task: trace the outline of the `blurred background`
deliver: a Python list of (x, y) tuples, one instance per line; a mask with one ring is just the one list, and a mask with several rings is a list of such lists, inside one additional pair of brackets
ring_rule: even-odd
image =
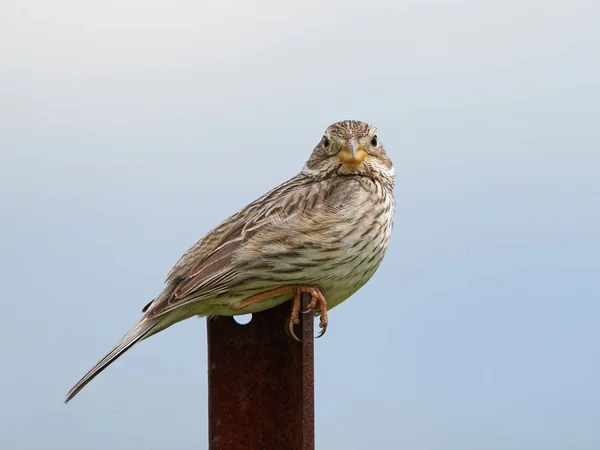
[(146, 303), (160, 291), (166, 273), (184, 251), (224, 218), (299, 171), (327, 125), (349, 117), (374, 124), (397, 169), (397, 213), (392, 243), (382, 267), (367, 286), (331, 314), (328, 334), (316, 343), (316, 436), (318, 449), (523, 449), (599, 449), (600, 437), (600, 5), (594, 1), (419, 1), (140, 1), (13, 0), (0, 5), (0, 271), (2, 280), (0, 342), (0, 449), (199, 449), (207, 446), (207, 375), (204, 319), (190, 319), (135, 347), (93, 382), (68, 406), (61, 404), (66, 390), (126, 332)]

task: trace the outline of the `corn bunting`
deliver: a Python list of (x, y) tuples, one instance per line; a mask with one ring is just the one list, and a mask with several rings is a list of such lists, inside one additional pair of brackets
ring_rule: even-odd
[(97, 363), (67, 394), (65, 402), (69, 401), (91, 380), (132, 346), (178, 322), (193, 316), (227, 316), (259, 312), (293, 299), (287, 329), (295, 339), (294, 326), (299, 322), (301, 293), (310, 293), (312, 300), (308, 308), (318, 308), (322, 335), (327, 327), (327, 311), (351, 296), (368, 281), (380, 265), (389, 241), (394, 215), (394, 168), (386, 154), (373, 126), (359, 121), (342, 121), (329, 126), (300, 173), (248, 205), (216, 227), (187, 251), (169, 273), (163, 291), (143, 308), (141, 318), (112, 350)]

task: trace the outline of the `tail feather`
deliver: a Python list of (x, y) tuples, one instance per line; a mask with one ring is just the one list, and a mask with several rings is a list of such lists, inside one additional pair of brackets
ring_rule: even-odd
[(70, 389), (63, 403), (67, 403), (76, 395), (94, 378), (113, 362), (134, 345), (138, 342), (160, 330), (155, 330), (160, 321), (145, 318), (132, 327), (125, 335), (116, 346), (112, 349), (99, 361)]

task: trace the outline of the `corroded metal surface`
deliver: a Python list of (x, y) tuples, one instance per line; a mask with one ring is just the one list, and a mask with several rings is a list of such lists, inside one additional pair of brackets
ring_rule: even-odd
[[(208, 320), (209, 441), (209, 450), (250, 450), (257, 449), (314, 450), (314, 403), (313, 314), (301, 314), (301, 324), (296, 326), (296, 334), (301, 337), (302, 343), (296, 342), (285, 333), (285, 326), (290, 307), (288, 303), (255, 315), (248, 325), (239, 325), (231, 317), (220, 317)], [(303, 294), (303, 307), (310, 302), (310, 295)]]

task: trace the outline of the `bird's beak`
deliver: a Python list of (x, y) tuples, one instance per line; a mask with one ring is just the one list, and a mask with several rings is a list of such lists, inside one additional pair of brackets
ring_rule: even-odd
[(350, 139), (341, 149), (338, 154), (341, 162), (345, 164), (355, 165), (359, 164), (367, 157), (367, 153), (359, 143), (354, 139)]

